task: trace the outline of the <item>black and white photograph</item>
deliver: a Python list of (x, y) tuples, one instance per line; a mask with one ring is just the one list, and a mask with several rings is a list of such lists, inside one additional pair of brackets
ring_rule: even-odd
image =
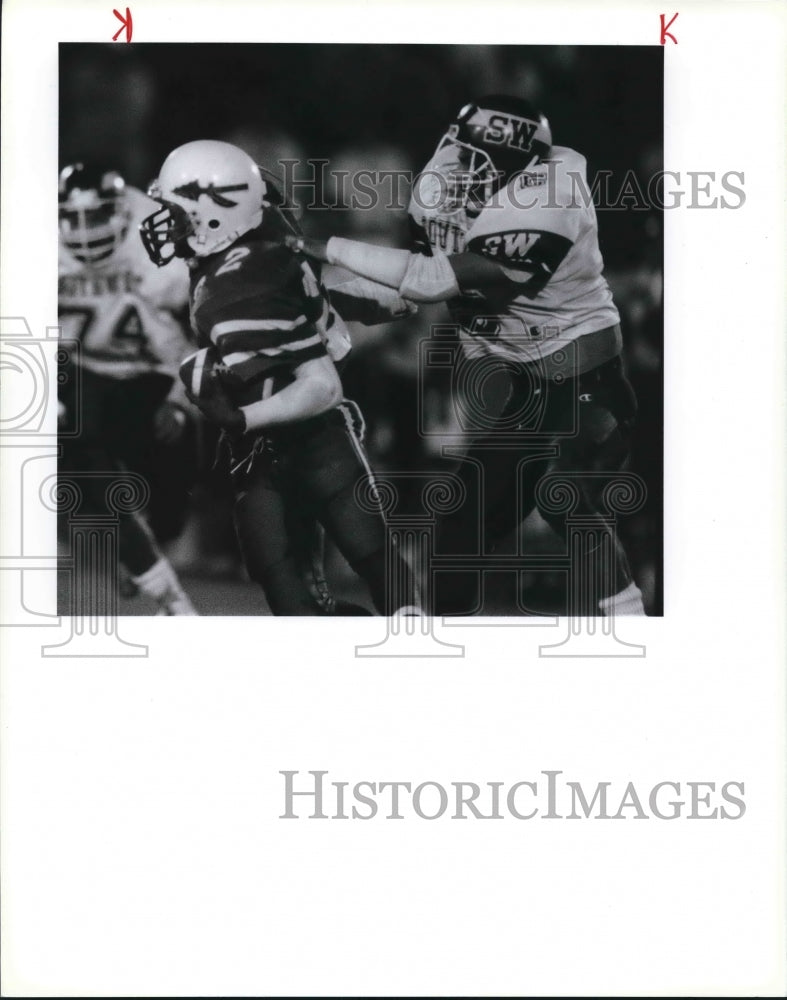
[[(61, 334), (73, 351), (60, 395), (64, 429), (60, 478), (82, 485), (76, 516), (103, 511), (113, 469), (139, 489), (138, 508), (118, 513), (118, 582), (92, 580), (91, 593), (118, 586), (120, 614), (447, 615), (662, 614), (663, 49), (651, 46), (330, 45), (61, 45), (60, 54), (58, 303)], [(62, 573), (63, 601), (86, 590), (84, 580)], [(88, 558), (79, 576), (101, 577), (107, 567)], [(408, 525), (423, 525), (416, 543)]]
[(99, 4), (8, 0), (3, 9), (2, 222), (0, 269), (0, 872), (3, 996), (782, 996), (787, 986), (784, 562), (787, 206), (784, 202), (787, 16), (780, 2), (589, 3), (492, 0), (481, 7), (422, 0)]

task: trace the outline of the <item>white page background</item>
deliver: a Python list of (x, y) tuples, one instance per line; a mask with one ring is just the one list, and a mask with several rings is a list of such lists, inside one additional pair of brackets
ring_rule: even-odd
[[(464, 660), (358, 660), (352, 648), (382, 638), (380, 619), (304, 623), (286, 619), (124, 619), (123, 638), (150, 646), (148, 659), (44, 660), (40, 645), (64, 637), (55, 628), (2, 630), (3, 995), (783, 995), (785, 986), (784, 834), (785, 184), (785, 8), (779, 3), (682, 3), (665, 52), (665, 169), (745, 172), (746, 204), (741, 210), (665, 212), (665, 618), (619, 621), (620, 637), (647, 645), (646, 659), (544, 660), (537, 645), (560, 638), (544, 629), (460, 629), (446, 637), (467, 646)], [(134, 41), (392, 41), (548, 44), (658, 44), (660, 6), (564, 3), (182, 4), (133, 3)], [(57, 42), (108, 41), (119, 26), (109, 3), (53, 4), (10, 0), (4, 7), (2, 316), (24, 316), (36, 335), (56, 324)], [(591, 788), (600, 780), (649, 790), (657, 781), (744, 781), (746, 813), (739, 821), (383, 821), (283, 821), (283, 770), (327, 769), (331, 781), (535, 781), (548, 768)], [(54, 539), (53, 516), (30, 510), (43, 539)], [(11, 506), (18, 486), (3, 476), (4, 503)]]

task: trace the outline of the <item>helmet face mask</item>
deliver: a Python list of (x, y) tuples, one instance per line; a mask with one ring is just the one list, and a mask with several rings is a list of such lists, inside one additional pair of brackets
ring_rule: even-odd
[(131, 217), (125, 193), (125, 182), (119, 173), (77, 163), (61, 170), (59, 182), (59, 229), (61, 242), (74, 257), (84, 263), (94, 264), (109, 260), (127, 235)]
[(465, 210), (469, 215), (477, 214), (514, 175), (528, 169), (549, 156), (551, 145), (551, 131), (546, 117), (524, 100), (505, 96), (491, 96), (464, 106), (438, 144), (429, 169), (444, 177), (442, 197), (439, 201), (439, 210), (446, 215)]
[(163, 210), (155, 213), (144, 220), (140, 227), (143, 243), (152, 260), (161, 267), (176, 256), (185, 258), (210, 256), (230, 246), (237, 238), (261, 224), (266, 185), (254, 161), (242, 150), (227, 143), (201, 139), (178, 147), (165, 160), (157, 180), (150, 186), (149, 195), (163, 206)]
[(445, 179), (445, 196), (440, 209), (445, 214), (453, 214), (462, 210), (477, 213), (493, 196), (498, 173), (488, 153), (484, 150), (462, 141), (457, 137), (458, 129), (453, 124), (439, 142), (433, 161), (433, 169), (438, 169)]
[[(159, 266), (164, 266), (175, 257), (187, 259), (195, 255), (188, 244), (188, 237), (193, 235), (194, 229), (190, 217), (180, 206), (170, 202), (162, 201), (162, 208), (146, 218), (140, 226), (140, 236), (150, 259)], [(152, 193), (155, 187), (151, 186), (151, 197), (155, 197)]]

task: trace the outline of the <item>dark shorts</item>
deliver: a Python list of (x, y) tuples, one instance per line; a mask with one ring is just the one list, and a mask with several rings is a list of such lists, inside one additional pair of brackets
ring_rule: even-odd
[(321, 611), (305, 579), (304, 568), (310, 558), (314, 523), (318, 521), (352, 568), (365, 578), (378, 611), (388, 614), (385, 580), (387, 532), (383, 514), (376, 502), (373, 478), (363, 450), (361, 417), (355, 404), (344, 402), (328, 413), (266, 436), (243, 440), (232, 448), (236, 527), (243, 556), (250, 576), (262, 585), (273, 614), (317, 614)]
[[(116, 379), (81, 368), (78, 379), (72, 380), (73, 390), (61, 400), (72, 413), (78, 410), (80, 431), (76, 437), (62, 439), (61, 475), (71, 471), (109, 473), (128, 470), (144, 477), (150, 489), (148, 516), (156, 536), (163, 542), (175, 538), (182, 528), (188, 503), (188, 492), (196, 473), (193, 436), (189, 425), (182, 440), (174, 445), (164, 445), (155, 440), (154, 415), (168, 396), (173, 381), (169, 376), (153, 372), (128, 379)], [(89, 499), (99, 504), (103, 502), (103, 486), (102, 494)]]
[[(636, 412), (636, 400), (618, 357), (583, 375), (557, 383), (524, 378), (513, 379), (511, 395), (497, 420), (498, 427), (472, 441), (464, 453), (457, 471), (466, 489), (466, 500), (458, 510), (442, 519), (439, 525), (435, 550), (438, 555), (477, 556), (482, 569), (484, 554), (490, 554), (536, 507), (555, 532), (563, 533), (566, 515), (545, 507), (536, 487), (546, 474), (558, 474), (575, 484), (579, 498), (574, 514), (597, 522), (600, 530), (607, 530), (599, 510), (599, 496), (605, 480), (582, 474), (612, 472), (621, 468), (628, 456)], [(472, 613), (478, 610), (477, 574), (468, 572), (438, 574), (435, 583), (435, 610), (439, 613)], [(616, 544), (617, 565), (610, 589), (614, 592), (624, 587), (630, 579), (625, 557)], [(515, 417), (520, 413), (526, 417), (518, 431)]]

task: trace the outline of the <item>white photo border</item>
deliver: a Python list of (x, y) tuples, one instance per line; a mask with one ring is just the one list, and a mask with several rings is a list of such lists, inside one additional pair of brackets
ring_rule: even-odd
[[(627, 620), (624, 638), (647, 646), (645, 660), (540, 661), (534, 631), (462, 630), (463, 660), (356, 660), (354, 645), (379, 639), (379, 620), (321, 621), (319, 634), (288, 619), (125, 619), (124, 638), (150, 647), (144, 660), (45, 660), (39, 652), (55, 629), (2, 629), (3, 978), (5, 995), (782, 995), (785, 987), (785, 499), (785, 73), (785, 10), (781, 3), (616, 4), (491, 2), (481, 6), (403, 0), (399, 3), (133, 3), (134, 41), (354, 41), (659, 45), (660, 15), (679, 14), (665, 48), (664, 165), (669, 171), (743, 171), (747, 201), (739, 211), (665, 211), (665, 408), (664, 619)], [(588, 782), (745, 781), (747, 812), (737, 823), (505, 823), (283, 821), (282, 771), (318, 769), (339, 781), (521, 781), (554, 769)], [(55, 325), (58, 43), (109, 40), (120, 25), (111, 3), (8, 0), (3, 9), (1, 316), (24, 316), (36, 337)], [(34, 532), (54, 548), (54, 517), (41, 510)], [(2, 477), (3, 506), (13, 505), (18, 483)]]

